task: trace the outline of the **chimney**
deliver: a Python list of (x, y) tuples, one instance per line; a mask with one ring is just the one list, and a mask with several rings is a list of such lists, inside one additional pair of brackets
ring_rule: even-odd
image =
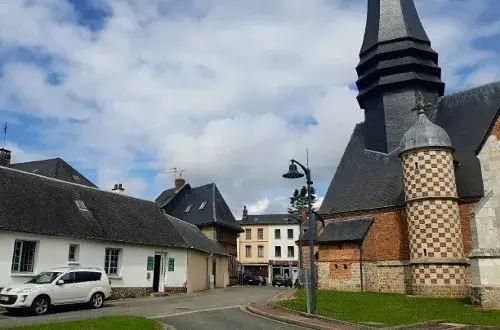
[(245, 204), (243, 210), (243, 214), (242, 218), (243, 220), (247, 218), (248, 216), (248, 211), (246, 207), (246, 206)]
[(185, 184), (186, 183), (185, 179), (183, 179), (181, 175), (178, 175), (180, 176), (175, 179), (175, 191), (177, 191), (181, 189)]
[(112, 190), (114, 192), (120, 194), (124, 194), (125, 189), (123, 188), (122, 183), (118, 183), (120, 184), (114, 184), (114, 186)]
[(11, 158), (11, 151), (4, 148), (0, 148), (0, 166), (10, 166)]

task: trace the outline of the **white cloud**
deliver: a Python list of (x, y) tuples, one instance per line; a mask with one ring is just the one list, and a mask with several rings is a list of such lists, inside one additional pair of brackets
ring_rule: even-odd
[[(172, 186), (174, 178), (160, 174), (170, 167), (185, 168), (185, 178), (194, 185), (216, 182), (237, 216), (244, 203), (256, 212), (285, 212), (288, 204), (287, 196), (304, 182), (286, 180), (280, 177), (291, 157), (303, 161), (308, 147), (314, 183), (326, 189), (355, 124), (363, 120), (363, 115), (349, 86), (356, 78), (355, 68), (364, 30), (366, 4), (359, 2), (278, 0), (244, 1), (223, 0), (213, 1), (112, 1), (111, 6), (114, 14), (103, 31), (95, 35), (83, 28), (57, 18), (68, 15), (68, 6), (61, 0), (38, 0), (33, 6), (21, 6), (22, 1), (11, 0), (2, 5), (0, 12), (0, 38), (5, 49), (21, 46), (39, 49), (57, 58), (47, 69), (27, 64), (7, 62), (0, 84), (0, 107), (21, 111), (44, 120), (57, 120), (57, 131), (44, 131), (41, 138), (51, 153), (56, 153), (65, 158), (82, 160), (85, 167), (97, 169), (99, 185), (106, 188), (122, 181), (129, 194), (150, 194)], [(433, 1), (416, 1), (434, 49), (440, 53), (440, 63), (448, 88), (478, 83), (498, 76), (498, 55), (491, 50), (477, 49), (471, 42), (478, 36), (498, 35), (498, 23), (478, 28), (475, 20), (486, 8), (484, 3)], [(147, 186), (143, 179), (131, 172), (137, 169), (152, 169), (159, 173), (154, 187)], [(300, 129), (292, 124), (293, 118), (312, 115), (319, 125)], [(56, 87), (45, 84), (46, 70), (60, 71), (64, 82)], [(470, 77), (463, 78), (458, 72), (464, 68), (479, 66)], [(178, 6), (186, 6), (203, 19), (196, 19)], [(144, 155), (149, 155), (153, 160), (144, 163)], [(16, 107), (13, 96), (22, 104)]]

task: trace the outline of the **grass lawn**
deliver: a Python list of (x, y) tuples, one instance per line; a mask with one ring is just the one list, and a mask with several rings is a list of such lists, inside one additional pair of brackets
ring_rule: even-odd
[(79, 329), (84, 330), (118, 329), (122, 330), (129, 329), (154, 330), (158, 330), (163, 329), (163, 326), (156, 321), (139, 317), (129, 316), (121, 316), (119, 317), (106, 317), (89, 319), (80, 321), (76, 321), (60, 323), (55, 323), (9, 328), (4, 329), (9, 330), (60, 330)]
[[(500, 326), (500, 311), (484, 311), (471, 309), (468, 300), (436, 298), (422, 298), (410, 297), (400, 294), (362, 292), (345, 292), (317, 290), (317, 314), (328, 317), (349, 322), (374, 326), (392, 326), (419, 323), (433, 320), (480, 325)], [(296, 299), (278, 302), (281, 306), (299, 311), (306, 312), (305, 294), (304, 290), (298, 290)]]

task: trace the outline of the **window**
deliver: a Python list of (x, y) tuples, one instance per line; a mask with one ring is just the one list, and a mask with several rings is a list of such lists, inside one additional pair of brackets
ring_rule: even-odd
[(275, 239), (280, 239), (281, 237), (281, 233), (280, 229), (275, 229)]
[(287, 235), (288, 239), (293, 239), (293, 229), (287, 229)]
[(86, 206), (82, 200), (75, 200), (75, 202), (79, 209), (84, 211), (88, 211), (87, 207)]
[(110, 248), (106, 248), (105, 259), (105, 270), (106, 274), (113, 275), (118, 275), (118, 272), (119, 258), (121, 250), (119, 249)]
[(288, 258), (294, 258), (294, 247), (292, 246), (288, 246)]
[(14, 244), (14, 249), (11, 268), (12, 272), (34, 272), (34, 261), (36, 245), (36, 241), (30, 241), (16, 240)]
[(281, 257), (281, 247), (279, 246), (275, 246), (275, 257)]
[(256, 229), (258, 230), (258, 239), (261, 240), (263, 239), (263, 229), (261, 228)]
[(189, 204), (185, 210), (185, 213), (191, 212), (190, 211), (193, 205), (190, 204), (190, 206)]
[(75, 273), (76, 281), (78, 283), (84, 282), (88, 282), (99, 281), (101, 278), (101, 274), (100, 272), (84, 271), (79, 271)]
[(69, 284), (74, 283), (76, 282), (75, 277), (75, 273), (73, 272), (63, 275), (60, 279), (61, 280), (63, 280), (65, 284)]
[(77, 262), (79, 259), (79, 245), (77, 244), (70, 244), (69, 246), (68, 261), (73, 262)]
[(251, 229), (247, 229), (245, 230), (246, 240), (251, 240)]
[(251, 257), (251, 247), (250, 245), (246, 245), (245, 248), (245, 255), (247, 258)]
[(200, 210), (204, 209), (204, 207), (205, 207), (207, 202), (205, 201), (203, 201), (199, 207)]
[(78, 182), (80, 182), (80, 177), (77, 175), (73, 175), (73, 179)]
[(259, 258), (263, 258), (264, 256), (264, 247), (260, 245), (258, 247), (258, 256)]
[(169, 258), (168, 261), (168, 271), (174, 271), (175, 263), (175, 258)]

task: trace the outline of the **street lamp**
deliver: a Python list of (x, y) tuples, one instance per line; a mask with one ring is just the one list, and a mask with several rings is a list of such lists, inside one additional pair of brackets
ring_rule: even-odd
[(282, 175), (284, 178), (293, 179), (300, 178), (304, 177), (304, 174), (298, 171), (297, 164), (304, 172), (306, 177), (307, 191), (308, 201), (308, 205), (309, 231), (310, 259), (310, 266), (311, 288), (311, 314), (316, 314), (316, 292), (314, 264), (314, 237), (316, 230), (316, 220), (314, 215), (312, 211), (311, 198), (310, 191), (311, 193), (311, 185), (314, 183), (311, 179), (311, 172), (309, 168), (304, 166), (299, 162), (293, 159), (291, 159), (288, 172)]

